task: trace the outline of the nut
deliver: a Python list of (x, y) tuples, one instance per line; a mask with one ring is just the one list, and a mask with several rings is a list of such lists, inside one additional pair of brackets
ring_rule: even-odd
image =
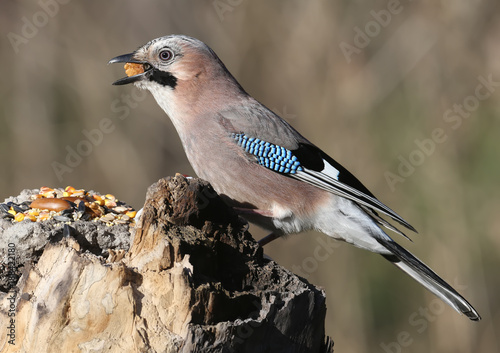
[(124, 67), (126, 74), (128, 77), (140, 74), (144, 72), (144, 68), (142, 64), (132, 63), (126, 63), (124, 66)]
[(30, 205), (31, 208), (50, 210), (58, 212), (71, 207), (69, 203), (66, 201), (61, 199), (51, 198), (40, 198), (42, 199), (37, 199), (33, 201)]

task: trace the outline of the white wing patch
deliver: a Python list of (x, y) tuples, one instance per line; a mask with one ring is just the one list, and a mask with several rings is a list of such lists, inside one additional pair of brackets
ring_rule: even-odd
[(325, 166), (325, 168), (320, 172), (323, 174), (330, 176), (336, 180), (338, 181), (340, 171), (335, 168), (327, 162), (325, 161), (324, 160)]

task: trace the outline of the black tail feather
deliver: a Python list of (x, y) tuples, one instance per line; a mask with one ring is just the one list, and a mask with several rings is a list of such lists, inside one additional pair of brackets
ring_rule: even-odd
[(427, 266), (408, 251), (393, 241), (378, 238), (378, 242), (390, 251), (392, 255), (382, 255), (382, 256), (412, 277), (437, 296), (452, 307), (458, 312), (464, 314), (470, 319), (478, 322), (481, 318), (477, 312), (468, 301), (464, 298), (452, 287)]

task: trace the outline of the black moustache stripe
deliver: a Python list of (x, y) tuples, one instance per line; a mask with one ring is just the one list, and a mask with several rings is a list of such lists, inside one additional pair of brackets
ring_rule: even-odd
[(168, 86), (172, 88), (174, 90), (177, 84), (177, 78), (171, 74), (171, 73), (155, 69), (152, 69), (152, 73), (149, 76), (149, 80), (152, 81), (156, 82), (164, 86)]

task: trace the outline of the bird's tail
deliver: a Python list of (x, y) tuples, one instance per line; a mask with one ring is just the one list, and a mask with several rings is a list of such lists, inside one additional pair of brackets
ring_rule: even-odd
[(381, 255), (389, 261), (412, 277), (426, 288), (452, 307), (458, 312), (465, 315), (470, 319), (478, 322), (481, 318), (477, 312), (468, 301), (464, 298), (453, 288), (427, 266), (405, 249), (393, 241), (386, 239), (378, 239), (379, 243), (390, 251), (393, 255)]

